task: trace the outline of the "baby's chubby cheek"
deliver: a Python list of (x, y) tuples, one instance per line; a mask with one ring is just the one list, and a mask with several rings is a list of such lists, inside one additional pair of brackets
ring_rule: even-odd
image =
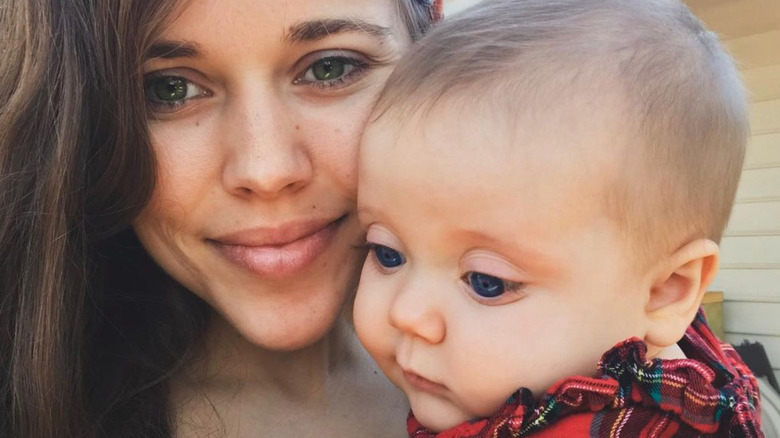
[(368, 266), (364, 266), (354, 303), (353, 318), (356, 334), (363, 345), (386, 374), (389, 359), (393, 354), (392, 341), (393, 337), (392, 328), (388, 323), (389, 301), (382, 299), (383, 295), (378, 289), (379, 285), (371, 279), (372, 275)]

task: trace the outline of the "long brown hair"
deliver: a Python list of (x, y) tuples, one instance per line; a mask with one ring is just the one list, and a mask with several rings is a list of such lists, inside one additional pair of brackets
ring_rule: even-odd
[[(171, 6), (164, 2), (100, 1), (49, 2), (9, 0), (0, 11), (0, 44), (5, 60), (0, 67), (0, 229), (0, 358), (3, 370), (0, 392), (0, 435), (17, 437), (104, 436), (115, 426), (106, 420), (106, 406), (120, 412), (124, 392), (117, 387), (119, 381), (135, 390), (152, 378), (143, 365), (118, 360), (137, 344), (125, 321), (118, 320), (111, 303), (122, 296), (110, 282), (119, 253), (110, 249), (148, 199), (154, 183), (154, 160), (145, 135), (146, 123), (140, 69), (144, 48)], [(139, 251), (124, 262), (140, 264), (144, 254)]]
[[(31, 0), (4, 0), (0, 12), (0, 196), (0, 437), (36, 438), (125, 436), (164, 437), (171, 435), (168, 403), (168, 381), (203, 332), (209, 311), (207, 305), (185, 291), (152, 262), (138, 243), (129, 225), (148, 200), (155, 183), (154, 158), (147, 136), (141, 65), (146, 52), (174, 7), (174, 1), (100, 0), (49, 1)], [(422, 0), (397, 0), (411, 34), (418, 37), (430, 25), (431, 17)]]

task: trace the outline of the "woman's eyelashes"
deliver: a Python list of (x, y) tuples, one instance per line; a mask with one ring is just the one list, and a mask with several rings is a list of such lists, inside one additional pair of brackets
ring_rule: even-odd
[[(342, 89), (360, 80), (372, 67), (378, 63), (356, 53), (341, 50), (336, 50), (316, 52), (303, 58), (305, 68), (292, 79), (292, 85), (303, 87), (310, 87), (314, 92), (321, 94)], [(211, 91), (178, 73), (176, 68), (154, 72), (147, 74), (144, 84), (145, 97), (151, 113), (162, 114), (176, 112), (184, 107), (193, 100), (213, 96)]]
[(175, 111), (187, 104), (190, 100), (207, 97), (211, 96), (211, 92), (204, 88), (181, 76), (160, 74), (154, 73), (147, 76), (144, 86), (147, 104), (153, 113), (166, 113)]
[(406, 262), (405, 258), (402, 253), (389, 247), (383, 245), (372, 243), (367, 244), (370, 253), (369, 256), (374, 258), (374, 259), (382, 268), (391, 269), (401, 266)]
[(295, 77), (292, 84), (300, 86), (309, 86), (319, 90), (340, 89), (348, 86), (360, 79), (374, 65), (363, 57), (344, 51), (325, 51), (310, 55), (318, 58), (309, 63), (304, 70)]
[(473, 271), (468, 271), (461, 278), (479, 298), (486, 300), (498, 299), (507, 293), (520, 292), (523, 287), (522, 283), (505, 280), (495, 276)]

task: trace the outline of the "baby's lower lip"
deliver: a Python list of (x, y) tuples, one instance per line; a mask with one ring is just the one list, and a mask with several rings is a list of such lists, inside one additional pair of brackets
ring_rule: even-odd
[(409, 384), (417, 389), (422, 391), (427, 392), (434, 394), (441, 394), (447, 390), (447, 387), (439, 383), (434, 382), (412, 372), (404, 371), (403, 374), (404, 378)]

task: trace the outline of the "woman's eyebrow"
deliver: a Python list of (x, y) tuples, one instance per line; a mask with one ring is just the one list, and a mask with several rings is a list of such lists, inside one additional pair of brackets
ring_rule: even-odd
[(359, 19), (323, 19), (319, 20), (304, 21), (290, 26), (283, 39), (284, 43), (291, 44), (306, 42), (310, 42), (322, 39), (330, 35), (345, 32), (362, 32), (381, 40), (385, 39), (392, 33), (389, 28), (372, 23)]
[(183, 58), (192, 58), (200, 56), (200, 52), (199, 47), (196, 43), (188, 41), (171, 41), (163, 40), (154, 43), (150, 47), (147, 54), (147, 59), (151, 59), (160, 58), (164, 59)]

